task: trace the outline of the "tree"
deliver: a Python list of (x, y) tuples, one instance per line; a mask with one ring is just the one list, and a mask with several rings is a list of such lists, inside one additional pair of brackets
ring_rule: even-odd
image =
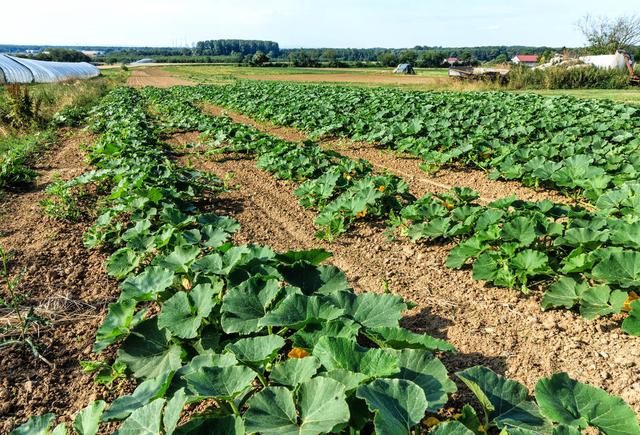
[(389, 67), (398, 65), (398, 59), (396, 55), (394, 53), (390, 52), (383, 52), (385, 53), (381, 53), (378, 57), (378, 61), (381, 65)]
[(41, 60), (49, 61), (68, 62), (90, 62), (91, 58), (83, 53), (79, 51), (70, 49), (60, 48), (49, 48), (35, 56), (36, 59)]
[(607, 17), (594, 17), (590, 15), (586, 15), (576, 24), (583, 34), (589, 45), (588, 50), (594, 54), (609, 54), (614, 52), (619, 49), (624, 50), (630, 50), (635, 46), (640, 44), (640, 16), (635, 15), (621, 16), (611, 19)]
[(494, 58), (492, 62), (496, 64), (502, 64), (507, 63), (508, 60), (506, 54), (500, 54)]
[(399, 59), (401, 64), (402, 63), (406, 63), (410, 64), (415, 65), (418, 58), (418, 54), (416, 51), (412, 50), (406, 50), (401, 53)]
[(257, 66), (261, 66), (266, 63), (270, 60), (268, 56), (263, 52), (261, 51), (257, 51), (251, 58), (251, 62), (250, 60), (251, 65)]

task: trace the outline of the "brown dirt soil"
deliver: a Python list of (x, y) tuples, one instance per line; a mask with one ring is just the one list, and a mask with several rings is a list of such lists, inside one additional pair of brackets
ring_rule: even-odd
[[(315, 213), (300, 206), (293, 192), (295, 184), (277, 180), (255, 166), (255, 161), (206, 157), (191, 150), (181, 160), (223, 178), (228, 173), (236, 174), (231, 183), (238, 183), (239, 189), (225, 193), (219, 201), (219, 212), (235, 217), (243, 225), (235, 237), (235, 242), (266, 244), (277, 250), (301, 249), (322, 247), (333, 253), (332, 263), (344, 270), (354, 288), (359, 291), (383, 291), (385, 280), (391, 290), (416, 303), (418, 307), (408, 313), (403, 322), (410, 328), (449, 340), (460, 352), (443, 358), (451, 372), (478, 364), (484, 364), (532, 389), (539, 378), (565, 370), (575, 379), (597, 386), (623, 397), (640, 416), (640, 342), (635, 338), (622, 334), (617, 324), (610, 320), (586, 321), (574, 313), (566, 311), (541, 312), (538, 293), (528, 298), (516, 291), (488, 286), (473, 280), (469, 269), (456, 271), (445, 267), (446, 256), (453, 245), (415, 244), (405, 240), (389, 241), (384, 226), (371, 223), (358, 224), (336, 242), (328, 243), (315, 239)], [(197, 132), (174, 135), (170, 142), (177, 147), (199, 141)]]
[[(0, 433), (8, 433), (12, 427), (23, 422), (30, 416), (53, 412), (61, 416), (60, 421), (71, 421), (75, 412), (97, 398), (112, 399), (119, 393), (115, 388), (111, 391), (95, 384), (92, 376), (83, 373), (78, 361), (96, 358), (90, 353), (96, 331), (106, 312), (106, 306), (117, 294), (117, 283), (108, 278), (103, 268), (105, 254), (88, 250), (82, 245), (82, 235), (89, 224), (58, 222), (47, 217), (39, 203), (45, 197), (44, 188), (57, 176), (66, 181), (88, 170), (80, 146), (91, 141), (92, 137), (83, 131), (63, 131), (61, 141), (41, 157), (35, 167), (39, 176), (31, 190), (4, 194), (0, 199), (0, 245), (14, 254), (9, 266), (15, 273), (22, 272), (18, 291), (28, 296), (22, 304), (25, 311), (31, 307), (49, 323), (32, 331), (42, 354), (53, 366), (34, 357), (26, 347), (14, 345), (0, 349)], [(0, 327), (16, 320), (3, 308), (0, 312)]]
[(349, 83), (383, 84), (404, 85), (411, 85), (426, 84), (435, 86), (444, 85), (449, 82), (448, 77), (429, 77), (413, 75), (398, 75), (390, 73), (386, 74), (355, 74), (345, 73), (335, 74), (310, 73), (306, 74), (243, 75), (238, 77), (247, 79), (277, 81), (302, 82), (320, 82), (324, 83), (328, 82)]
[(159, 68), (136, 68), (131, 71), (131, 75), (127, 80), (127, 85), (133, 87), (139, 87), (152, 86), (162, 88), (167, 88), (173, 86), (184, 85), (186, 86), (195, 85), (195, 83), (191, 81), (175, 77), (170, 73)]
[[(516, 181), (490, 180), (486, 172), (470, 168), (443, 169), (431, 175), (420, 168), (421, 160), (407, 154), (396, 153), (390, 150), (381, 149), (374, 144), (334, 138), (335, 139), (322, 139), (321, 146), (333, 149), (341, 154), (354, 159), (362, 158), (372, 163), (377, 170), (391, 172), (404, 179), (410, 186), (412, 193), (418, 197), (430, 192), (440, 193), (449, 190), (455, 186), (472, 188), (478, 192), (484, 202), (488, 202), (515, 194), (520, 199), (536, 201), (547, 199), (558, 202), (569, 202), (568, 198), (556, 192), (529, 188)], [(202, 108), (211, 114), (219, 116), (225, 114), (236, 122), (251, 125), (269, 134), (291, 142), (301, 142), (309, 139), (308, 135), (294, 128), (279, 126), (265, 122), (260, 122), (240, 113), (209, 104), (204, 104)]]

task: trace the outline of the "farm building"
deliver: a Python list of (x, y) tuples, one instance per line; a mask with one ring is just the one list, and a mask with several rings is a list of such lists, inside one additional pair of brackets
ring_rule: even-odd
[(443, 60), (443, 64), (447, 64), (452, 65), (459, 63), (459, 58), (455, 57), (449, 57)]
[(100, 75), (100, 71), (94, 66), (85, 62), (78, 63), (66, 62), (53, 62), (19, 58), (4, 54), (0, 54), (0, 84), (9, 83), (18, 83), (22, 84), (33, 83), (51, 83), (74, 79), (87, 79)]
[(582, 56), (578, 59), (586, 64), (595, 66), (596, 68), (607, 69), (625, 69), (627, 64), (627, 60), (625, 56), (625, 53), (621, 51), (617, 51), (615, 54), (609, 55), (600, 55)]
[(397, 66), (397, 67), (394, 71), (395, 74), (416, 74), (416, 73), (411, 64), (401, 64)]
[(538, 61), (538, 56), (536, 55), (523, 55), (519, 54), (515, 56), (510, 60), (515, 64), (521, 64), (527, 66), (533, 66), (537, 65)]

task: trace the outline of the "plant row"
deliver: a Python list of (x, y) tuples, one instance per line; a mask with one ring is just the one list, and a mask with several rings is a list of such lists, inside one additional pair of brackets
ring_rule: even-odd
[[(171, 97), (171, 91), (148, 88), (147, 92), (166, 129), (193, 129), (204, 131), (219, 152), (241, 152), (257, 155), (257, 165), (282, 179), (293, 180), (301, 183), (295, 192), (303, 206), (320, 209), (316, 223), (325, 229), (318, 234), (323, 237), (333, 236), (346, 230), (345, 221), (359, 218), (388, 219), (391, 225), (414, 241), (454, 241), (458, 243), (449, 256), (446, 266), (458, 269), (473, 263), (473, 279), (488, 281), (499, 287), (517, 288), (528, 294), (532, 286), (546, 290), (542, 303), (544, 309), (556, 308), (577, 309), (588, 320), (629, 311), (629, 315), (622, 323), (623, 331), (640, 336), (640, 299), (634, 289), (640, 286), (640, 257), (640, 224), (629, 217), (637, 214), (635, 197), (640, 190), (640, 184), (628, 183), (603, 195), (596, 201), (599, 211), (593, 212), (547, 201), (531, 202), (507, 198), (482, 206), (475, 202), (479, 195), (469, 189), (457, 189), (446, 195), (428, 194), (417, 200), (407, 193), (406, 184), (391, 175), (374, 175), (369, 163), (363, 160), (355, 161), (330, 151), (324, 151), (314, 142), (296, 144), (272, 137), (250, 126), (232, 122), (228, 118), (206, 116), (179, 95)], [(359, 196), (349, 195), (356, 189)]]
[[(396, 434), (425, 430), (439, 434), (482, 434), (495, 427), (509, 434), (575, 434), (590, 425), (607, 434), (640, 434), (635, 414), (621, 399), (609, 396), (604, 391), (569, 379), (562, 373), (538, 381), (533, 401), (525, 387), (479, 366), (456, 373), (479, 399), (482, 414), (466, 404), (458, 414), (445, 419), (441, 410), (456, 388), (434, 351), (455, 351), (449, 343), (400, 328), (399, 321), (408, 304), (393, 294), (355, 294), (338, 268), (320, 265), (330, 254), (320, 250), (278, 253), (261, 246), (232, 244), (227, 238), (238, 226), (233, 220), (200, 211), (200, 202), (208, 192), (220, 192), (219, 180), (178, 166), (170, 158), (170, 152), (157, 138), (136, 90), (118, 89), (109, 94), (95, 112), (93, 128), (102, 134), (89, 155), (97, 169), (68, 183), (71, 192), (94, 184), (107, 193), (100, 203), (101, 213), (85, 239), (88, 247), (100, 246), (113, 252), (106, 265), (109, 274), (122, 281), (121, 292), (98, 331), (94, 350), (97, 354), (112, 346), (118, 346), (115, 363), (87, 362), (83, 364), (98, 371), (97, 379), (106, 383), (127, 375), (139, 382), (134, 391), (107, 404), (99, 399), (79, 412), (71, 429), (78, 434), (95, 434), (105, 423), (121, 421), (118, 434), (252, 433), (275, 434), (365, 433)], [(13, 432), (17, 434), (67, 433), (65, 425), (52, 426), (56, 416), (48, 414), (33, 418)]]
[(366, 88), (255, 81), (240, 81), (232, 85), (182, 88), (180, 92), (194, 99), (203, 99), (278, 124), (296, 127), (317, 136), (334, 135), (367, 141), (418, 156), (425, 160), (425, 168), (429, 170), (454, 163), (493, 170), (493, 177), (522, 180), (527, 185), (545, 185), (569, 194), (594, 200), (607, 189), (638, 178), (640, 167), (640, 112), (637, 108), (607, 101), (586, 100), (569, 97), (543, 97), (538, 95), (494, 92), (472, 93), (455, 93), (413, 92), (384, 88)]
[(317, 237), (330, 240), (343, 233), (358, 219), (386, 219), (392, 211), (398, 211), (416, 199), (408, 191), (408, 185), (396, 175), (376, 173), (369, 162), (362, 159), (354, 160), (333, 151), (325, 150), (315, 142), (293, 143), (269, 135), (251, 126), (231, 121), (228, 117), (208, 116), (176, 92), (154, 88), (144, 88), (144, 94), (151, 102), (165, 132), (184, 130), (201, 131), (216, 153), (235, 153), (257, 158), (257, 166), (269, 172), (278, 179), (294, 181), (300, 185), (294, 192), (304, 207), (313, 209), (319, 212), (315, 223), (320, 227)]

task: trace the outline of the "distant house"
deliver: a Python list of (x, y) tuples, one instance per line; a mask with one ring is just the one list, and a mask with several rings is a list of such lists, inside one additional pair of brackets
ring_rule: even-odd
[(515, 64), (521, 64), (527, 66), (536, 66), (538, 62), (538, 56), (536, 55), (525, 55), (519, 54), (515, 56), (510, 60)]
[(452, 65), (456, 64), (460, 62), (459, 58), (455, 57), (449, 57), (443, 60), (443, 64), (447, 64)]

